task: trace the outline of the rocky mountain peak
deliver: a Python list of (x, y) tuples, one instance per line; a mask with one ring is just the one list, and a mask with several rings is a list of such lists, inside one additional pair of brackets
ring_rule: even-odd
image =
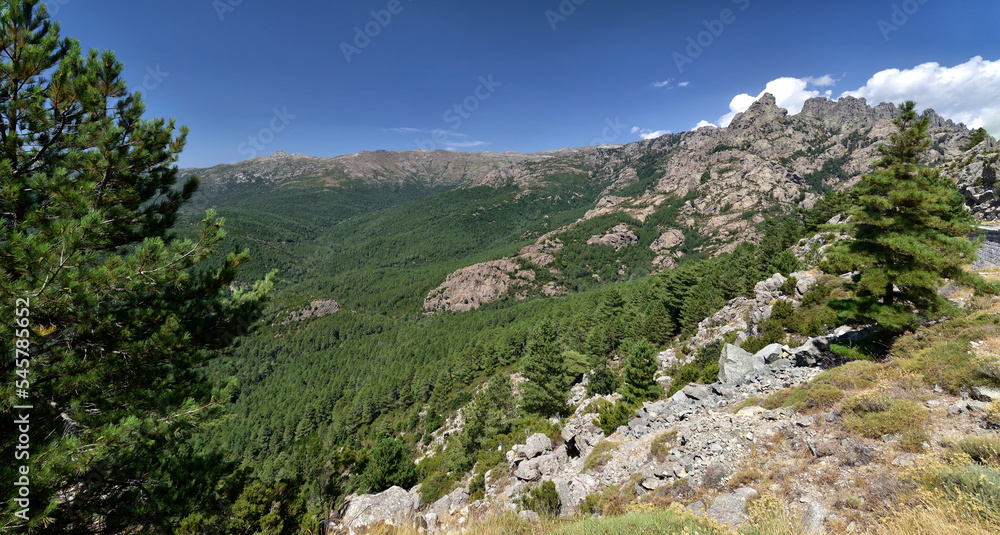
[(788, 115), (788, 111), (777, 106), (775, 97), (769, 93), (764, 93), (758, 100), (753, 103), (747, 111), (738, 114), (734, 117), (729, 126), (730, 130), (745, 130), (757, 128), (769, 123), (782, 120)]

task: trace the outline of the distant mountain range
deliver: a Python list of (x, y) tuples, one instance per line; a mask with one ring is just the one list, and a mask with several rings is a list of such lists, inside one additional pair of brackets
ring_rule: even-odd
[[(308, 212), (307, 204), (323, 201), (336, 192), (379, 191), (379, 207), (393, 204), (393, 191), (409, 191), (401, 201), (456, 189), (471, 190), (480, 187), (484, 212), (534, 193), (540, 208), (532, 212), (541, 224), (555, 215), (560, 201), (572, 201), (565, 209), (587, 207), (584, 214), (556, 227), (543, 223), (518, 238), (537, 240), (530, 248), (456, 271), (426, 296), (425, 310), (469, 310), (513, 292), (523, 296), (538, 292), (552, 296), (580, 285), (568, 280), (559, 260), (578, 240), (585, 244), (613, 244), (619, 257), (612, 265), (586, 265), (587, 275), (602, 281), (626, 279), (671, 267), (686, 254), (713, 255), (733, 249), (739, 242), (758, 240), (757, 225), (767, 217), (811, 207), (824, 192), (848, 188), (880, 158), (877, 149), (896, 129), (891, 120), (899, 114), (895, 104), (869, 105), (864, 99), (845, 97), (833, 102), (822, 97), (808, 100), (797, 115), (777, 107), (774, 96), (766, 94), (724, 128), (703, 127), (696, 130), (618, 146), (569, 148), (530, 154), (513, 153), (429, 151), (390, 152), (381, 150), (327, 158), (282, 153), (207, 169), (184, 169), (181, 174), (196, 174), (203, 179), (202, 196), (195, 209), (216, 206), (246, 207), (244, 194), (254, 204), (275, 195), (300, 195), (296, 210)], [(951, 163), (956, 168), (973, 131), (926, 109), (933, 143), (924, 158), (929, 164)], [(571, 229), (581, 229), (587, 221), (585, 236), (567, 236)], [(511, 197), (495, 197), (505, 187), (517, 192)], [(522, 280), (530, 272), (539, 280)], [(644, 249), (643, 255), (629, 252), (633, 248)], [(294, 218), (288, 211), (274, 215)]]

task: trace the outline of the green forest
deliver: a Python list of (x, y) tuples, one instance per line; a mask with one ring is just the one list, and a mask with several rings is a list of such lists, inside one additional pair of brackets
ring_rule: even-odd
[[(224, 533), (310, 533), (348, 494), (419, 484), (424, 502), (436, 501), (472, 471), (470, 494), (482, 497), (485, 472), (506, 462), (503, 453), (531, 432), (554, 433), (553, 419), (568, 416), (567, 391), (587, 376), (589, 394), (622, 393), (621, 401), (598, 406), (599, 425), (610, 434), (644, 401), (665, 397), (690, 382), (715, 382), (721, 341), (698, 350), (685, 345), (700, 323), (735, 297), (752, 297), (756, 282), (804, 267), (790, 249), (803, 238), (830, 231), (825, 223), (836, 214), (854, 214), (854, 240), (833, 250), (822, 269), (860, 275), (816, 285), (795, 312), (778, 308), (746, 349), (757, 349), (792, 334), (817, 335), (844, 323), (880, 325), (892, 337), (950, 309), (933, 291), (943, 276), (991, 292), (989, 285), (960, 269), (973, 255), (972, 222), (954, 185), (914, 160), (929, 144), (925, 123), (905, 104), (899, 130), (877, 170), (849, 191), (830, 187), (845, 178), (841, 160), (831, 160), (805, 182), (821, 198), (811, 209), (771, 210), (756, 230), (761, 238), (712, 257), (702, 247), (710, 238), (678, 223), (679, 211), (691, 196), (669, 198), (642, 221), (617, 212), (575, 224), (604, 194), (635, 196), (653, 188), (681, 135), (670, 136), (666, 150), (630, 160), (637, 180), (615, 189), (587, 174), (550, 173), (538, 186), (462, 187), (344, 185), (334, 188), (304, 182), (289, 188), (258, 182), (200, 191), (198, 178), (179, 174), (175, 164), (188, 132), (171, 121), (144, 118), (145, 104), (121, 81), (122, 66), (111, 53), (84, 52), (29, 0), (0, 12), (0, 31), (21, 40), (26, 51), (5, 74), (2, 85), (0, 285), (5, 303), (30, 299), (30, 317), (5, 306), (1, 317), (5, 375), (24, 372), (32, 392), (31, 517), (15, 527), (39, 533), (64, 525), (77, 532)], [(424, 314), (424, 297), (458, 268), (515, 254), (540, 236), (562, 228), (553, 271), (534, 267), (537, 281), (558, 280), (569, 292), (558, 297), (504, 298), (467, 313)], [(684, 230), (677, 267), (655, 273), (650, 245), (667, 229)], [(695, 355), (691, 363), (669, 371), (676, 381), (668, 392), (653, 379), (657, 353), (668, 346)], [(639, 241), (620, 250), (586, 241), (618, 224), (627, 224)], [(17, 439), (11, 423), (19, 395), (5, 382), (3, 450), (13, 459)], [(336, 300), (340, 310), (321, 317), (292, 317), (315, 300)], [(459, 408), (464, 410), (464, 431), (441, 440), (436, 434)], [(909, 250), (916, 235), (942, 252), (933, 261)], [(11, 519), (23, 509), (7, 487), (3, 506)], [(30, 341), (30, 360), (14, 359), (17, 337)], [(884, 215), (888, 208), (908, 215), (903, 230)], [(520, 401), (514, 396), (513, 372), (527, 377)], [(18, 480), (17, 466), (4, 462), (0, 480)], [(910, 197), (892, 198), (905, 181)]]

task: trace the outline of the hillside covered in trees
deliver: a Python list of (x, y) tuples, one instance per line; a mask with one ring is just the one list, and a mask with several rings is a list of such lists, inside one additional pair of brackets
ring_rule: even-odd
[[(326, 159), (281, 153), (208, 169), (176, 169), (187, 131), (168, 120), (145, 119), (142, 98), (126, 88), (113, 53), (84, 55), (77, 41), (62, 37), (34, 0), (3, 9), (5, 73), (2, 83), (0, 287), (7, 302), (25, 305), (3, 309), (4, 370), (26, 382), (2, 385), (6, 417), (32, 405), (31, 519), (13, 486), (3, 492), (9, 528), (39, 532), (310, 533), (361, 494), (401, 487), (429, 505), (459, 491), (467, 502), (486, 499), (498, 470), (514, 471), (514, 448), (535, 435), (559, 438), (579, 408), (608, 437), (642, 412), (693, 384), (717, 383), (726, 352), (804, 343), (850, 325), (858, 338), (829, 348), (826, 365), (860, 361), (879, 367), (920, 345), (923, 329), (965, 320), (983, 329), (996, 287), (967, 268), (974, 256), (975, 220), (964, 204), (995, 209), (996, 140), (908, 103), (870, 106), (861, 98), (813, 99), (792, 116), (767, 93), (725, 128), (705, 128), (620, 146), (585, 147), (532, 154), (376, 151)], [(907, 405), (817, 377), (821, 384), (746, 404), (776, 409), (828, 409), (849, 391), (844, 409), (859, 436), (877, 427), (867, 420)], [(742, 329), (719, 332), (719, 314), (751, 299), (777, 273), (771, 293), (798, 297), (767, 301), (767, 312)], [(557, 516), (560, 488), (531, 478), (509, 502), (544, 516)], [(948, 379), (949, 394), (998, 386), (995, 363), (959, 365), (965, 376)], [(611, 517), (626, 510), (604, 505), (620, 497), (602, 487), (576, 509)], [(2, 447), (12, 460), (21, 438), (5, 417)], [(592, 445), (590, 471), (608, 462), (612, 441)], [(993, 464), (974, 464), (989, 481), (1000, 480)], [(5, 463), (0, 476), (15, 482), (24, 473)]]

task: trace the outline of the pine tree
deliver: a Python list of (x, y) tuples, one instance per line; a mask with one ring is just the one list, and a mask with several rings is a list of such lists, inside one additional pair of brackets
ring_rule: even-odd
[(878, 147), (882, 157), (873, 173), (864, 176), (854, 190), (857, 206), (853, 214), (853, 240), (843, 242), (830, 253), (822, 268), (830, 272), (858, 272), (853, 278), (854, 299), (839, 303), (846, 320), (858, 322), (876, 322), (885, 330), (900, 331), (914, 326), (921, 315), (933, 314), (941, 310), (945, 303), (935, 290), (943, 277), (976, 285), (975, 279), (960, 268), (975, 259), (975, 249), (969, 238), (976, 227), (955, 184), (939, 175), (938, 171), (921, 165), (920, 156), (931, 144), (928, 133), (929, 117), (919, 118), (912, 100), (901, 105), (901, 114), (894, 121), (900, 131), (891, 136), (889, 145)]
[(629, 344), (624, 367), (624, 383), (621, 392), (626, 402), (633, 403), (655, 398), (660, 393), (660, 385), (653, 379), (658, 366), (655, 347), (647, 339)]
[(569, 382), (566, 377), (566, 364), (556, 341), (555, 328), (549, 319), (539, 322), (529, 335), (523, 367), (523, 374), (529, 381), (523, 384), (522, 408), (524, 412), (547, 417), (566, 413), (566, 403), (569, 391)]
[(416, 484), (417, 474), (410, 453), (402, 443), (392, 438), (382, 438), (372, 451), (364, 471), (361, 476), (362, 484), (372, 493), (380, 492), (395, 485), (407, 489)]
[[(17, 481), (14, 448), (19, 436), (9, 426), (23, 413), (30, 418), (30, 515), (18, 516), (17, 488), (7, 484), (0, 493), (9, 527), (37, 531), (48, 525), (84, 529), (99, 517), (108, 533), (167, 525), (179, 501), (197, 497), (197, 474), (185, 473), (185, 463), (196, 463), (181, 446), (197, 423), (212, 412), (211, 390), (197, 372), (217, 348), (228, 346), (258, 318), (270, 286), (270, 278), (250, 288), (233, 288), (237, 266), (248, 258), (245, 253), (233, 253), (212, 270), (199, 265), (223, 239), (222, 221), (209, 212), (193, 240), (180, 240), (170, 233), (182, 204), (195, 193), (199, 181), (192, 177), (178, 187), (175, 161), (185, 142), (186, 130), (162, 119), (142, 119), (145, 108), (140, 95), (129, 92), (121, 76), (123, 67), (111, 52), (82, 54), (78, 41), (63, 37), (38, 0), (11, 0), (0, 5), (0, 298), (0, 337), (4, 377), (22, 369), (25, 379), (24, 395), (17, 395), (10, 380), (0, 386), (3, 425), (0, 441), (6, 462), (0, 464), (0, 480)], [(15, 334), (27, 356), (15, 359)], [(66, 491), (76, 495), (70, 503), (56, 497)], [(34, 406), (30, 411), (13, 411), (11, 404)], [(14, 331), (16, 309), (20, 329)]]
[(655, 344), (660, 345), (665, 344), (670, 338), (675, 329), (674, 324), (662, 301), (657, 300), (650, 303), (647, 309), (647, 316), (643, 323), (642, 332), (642, 336)]

